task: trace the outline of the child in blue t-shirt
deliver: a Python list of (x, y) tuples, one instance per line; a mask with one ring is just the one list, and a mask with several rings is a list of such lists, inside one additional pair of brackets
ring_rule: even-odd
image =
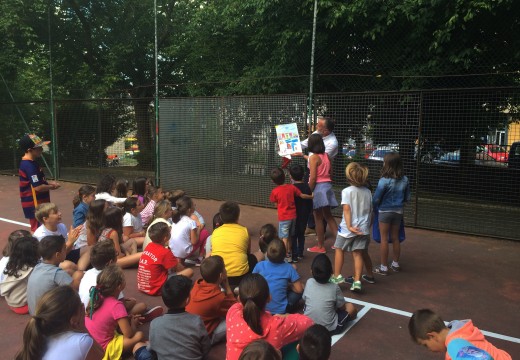
[(266, 309), (273, 314), (279, 314), (292, 313), (296, 312), (298, 303), (302, 296), (303, 290), (303, 286), (300, 280), (300, 276), (292, 265), (284, 261), (286, 250), (284, 243), (280, 240), (274, 238), (269, 244), (267, 250), (267, 260), (259, 262), (254, 268), (253, 273), (257, 273), (263, 276), (267, 281), (269, 285), (269, 291), (271, 295), (271, 301), (267, 304)]

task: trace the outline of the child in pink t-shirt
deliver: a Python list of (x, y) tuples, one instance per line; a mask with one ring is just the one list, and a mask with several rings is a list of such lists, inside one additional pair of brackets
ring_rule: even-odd
[(239, 291), (239, 302), (231, 307), (226, 315), (227, 331), (226, 360), (235, 360), (239, 358), (242, 351), (248, 344), (256, 340), (261, 339), (265, 340), (279, 350), (286, 345), (298, 341), (303, 335), (307, 328), (313, 325), (313, 321), (305, 315), (297, 314), (293, 314), (281, 316), (277, 315), (272, 315), (264, 309), (269, 299), (269, 288), (266, 280), (259, 274), (249, 274), (240, 282)]
[[(144, 345), (144, 343), (140, 343), (143, 339), (143, 333), (136, 330), (139, 320), (139, 316), (135, 315), (129, 318), (127, 311), (123, 303), (117, 299), (118, 295), (125, 288), (125, 279), (121, 268), (116, 265), (108, 265), (98, 276), (97, 281), (97, 285), (90, 290), (90, 299), (87, 309), (85, 324), (89, 332), (96, 342), (100, 344), (107, 354), (111, 354), (109, 358), (120, 358), (123, 352), (131, 351), (137, 344)], [(118, 326), (122, 334), (116, 332)]]

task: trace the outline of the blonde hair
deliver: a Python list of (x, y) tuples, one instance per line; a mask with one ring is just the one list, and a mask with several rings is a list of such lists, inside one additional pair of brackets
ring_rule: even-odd
[(170, 210), (172, 210), (172, 205), (170, 201), (168, 200), (162, 200), (158, 202), (157, 202), (155, 206), (153, 216), (153, 220), (160, 218), (164, 218), (165, 214)]
[(43, 223), (43, 218), (49, 217), (50, 213), (53, 212), (57, 212), (58, 208), (56, 204), (52, 203), (44, 203), (39, 205), (38, 205), (35, 210), (35, 216), (38, 221), (38, 222)]
[(352, 162), (347, 165), (345, 172), (347, 180), (350, 184), (357, 187), (366, 186), (369, 172), (368, 167), (367, 167), (356, 162)]

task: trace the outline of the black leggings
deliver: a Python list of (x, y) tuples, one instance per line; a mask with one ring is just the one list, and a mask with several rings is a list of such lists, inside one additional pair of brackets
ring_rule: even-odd
[(237, 288), (235, 287), (239, 286), (240, 282), (246, 275), (251, 273), (258, 262), (257, 257), (252, 254), (248, 254), (248, 263), (249, 269), (247, 273), (239, 276), (229, 277), (228, 276), (228, 281), (231, 288), (232, 289)]

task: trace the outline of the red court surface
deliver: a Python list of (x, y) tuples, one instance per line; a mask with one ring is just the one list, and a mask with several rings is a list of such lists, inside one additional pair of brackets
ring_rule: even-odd
[[(346, 285), (342, 285), (344, 295), (360, 305), (361, 312), (357, 322), (333, 345), (331, 359), (442, 359), (443, 355), (430, 353), (424, 348), (411, 342), (407, 331), (408, 314), (419, 308), (430, 308), (440, 313), (445, 321), (471, 318), (477, 327), (492, 334), (486, 335), (489, 341), (510, 353), (514, 359), (520, 356), (520, 243), (516, 242), (413, 229), (407, 229), (407, 239), (402, 246), (402, 272), (385, 277), (378, 276), (376, 285), (364, 284), (362, 294), (352, 294)], [(18, 177), (0, 176), (0, 218), (5, 219), (0, 221), (0, 249), (5, 245), (8, 234), (22, 226), (4, 221), (12, 220), (28, 224), (23, 215), (18, 195)], [(0, 306), (0, 346), (3, 359), (11, 359), (21, 344), (23, 329), (29, 317), (17, 315), (10, 311), (2, 298)], [(240, 223), (248, 227), (253, 243), (252, 249), (258, 249), (258, 231), (262, 225), (270, 222), (277, 225), (276, 210), (243, 205)], [(72, 199), (80, 184), (64, 183), (61, 189), (51, 192), (51, 199), (61, 208), (64, 223), (69, 227), (72, 220)], [(149, 297), (136, 290), (136, 269), (125, 270), (128, 279), (125, 294), (152, 305), (162, 305), (161, 299)], [(211, 200), (196, 200), (196, 207), (209, 225), (221, 202)], [(298, 271), (305, 281), (310, 275), (310, 264), (314, 254), (306, 253), (303, 261), (298, 264)], [(209, 359), (222, 359), (226, 356), (224, 344), (212, 348)], [(370, 251), (374, 264), (378, 263), (378, 244), (371, 242)], [(343, 276), (351, 275), (352, 263), (347, 256)], [(314, 244), (314, 237), (307, 237), (307, 247)], [(328, 249), (334, 243), (329, 236), (326, 242)], [(199, 270), (195, 267), (195, 278), (199, 277)], [(333, 251), (329, 250), (328, 255), (333, 259)], [(142, 329), (147, 333), (147, 325)]]

